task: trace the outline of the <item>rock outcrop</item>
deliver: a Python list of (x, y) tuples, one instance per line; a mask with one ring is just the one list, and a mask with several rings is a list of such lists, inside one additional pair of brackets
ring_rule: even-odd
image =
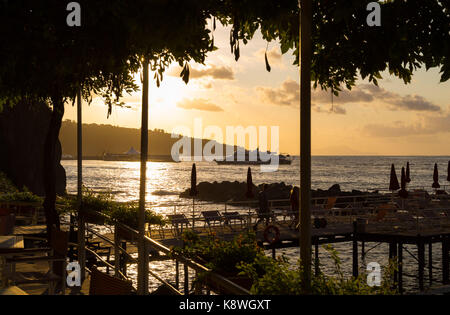
[[(233, 181), (235, 182), (225, 181), (220, 183), (216, 181), (212, 183), (208, 182), (202, 182), (197, 185), (198, 194), (197, 199), (205, 201), (220, 202), (235, 202), (248, 200), (245, 196), (247, 188), (247, 184), (244, 182)], [(336, 196), (341, 196), (339, 197), (366, 195), (370, 193), (366, 192), (354, 190), (350, 192), (341, 191), (340, 184), (334, 184), (327, 190), (318, 189), (311, 192), (313, 198)], [(291, 184), (286, 186), (285, 182), (268, 184), (268, 191), (267, 189), (268, 198), (272, 200), (279, 199), (288, 199), (292, 188)], [(253, 185), (253, 191), (255, 196), (254, 200), (256, 200), (259, 191), (262, 191), (263, 184), (257, 186)], [(189, 188), (180, 194), (180, 197), (185, 198), (191, 198), (189, 195)], [(345, 203), (345, 198), (341, 198), (340, 201)], [(375, 191), (369, 194), (379, 194)], [(349, 202), (353, 201), (353, 199), (349, 197)]]
[[(22, 189), (24, 186), (37, 195), (44, 195), (43, 178), (43, 169), (44, 147), (45, 140), (50, 120), (51, 111), (46, 104), (31, 104), (19, 103), (12, 108), (6, 107), (0, 114), (0, 170), (6, 174), (19, 189)], [(58, 148), (56, 157), (57, 169), (56, 190), (58, 194), (64, 193), (66, 186), (66, 176), (64, 168), (60, 165), (61, 151), (61, 145), (58, 140)]]

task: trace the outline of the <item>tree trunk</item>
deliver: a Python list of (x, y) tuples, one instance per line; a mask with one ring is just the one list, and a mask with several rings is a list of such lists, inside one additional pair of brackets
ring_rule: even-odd
[(45, 195), (44, 203), (43, 203), (46, 219), (47, 231), (47, 235), (49, 242), (51, 237), (51, 230), (54, 226), (58, 231), (60, 228), (60, 222), (58, 214), (57, 214), (55, 205), (56, 201), (56, 181), (57, 151), (57, 143), (64, 113), (64, 102), (62, 97), (54, 96), (52, 99), (53, 109), (49, 126), (44, 146), (44, 160), (43, 175)]
[(149, 62), (147, 58), (145, 58), (143, 69), (143, 74), (142, 105), (141, 137), (141, 158), (140, 181), (139, 206), (139, 229), (138, 264), (138, 294), (145, 295), (148, 293), (148, 253), (144, 237), (145, 235), (145, 206), (146, 184), (146, 168), (148, 153), (148, 113), (149, 75)]

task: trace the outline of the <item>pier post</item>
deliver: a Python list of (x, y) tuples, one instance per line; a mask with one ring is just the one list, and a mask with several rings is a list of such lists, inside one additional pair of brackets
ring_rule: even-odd
[(418, 247), (418, 265), (419, 286), (419, 290), (422, 291), (424, 290), (424, 274), (425, 256), (425, 252), (424, 243), (420, 235), (418, 235), (417, 245)]
[[(389, 259), (393, 261), (396, 264), (398, 264), (397, 251), (397, 244), (395, 241), (391, 241), (389, 244)], [(398, 272), (394, 270), (394, 283), (398, 283)]]
[[(122, 272), (124, 276), (127, 276), (127, 258), (124, 252), (121, 256), (120, 254), (119, 257), (121, 257), (121, 266)], [(127, 242), (123, 240), (121, 248), (122, 247), (126, 252), (127, 248)]]
[(400, 241), (398, 244), (398, 289), (400, 294), (403, 294), (403, 245)]
[(119, 276), (121, 255), (121, 253), (119, 249), (119, 242), (120, 242), (117, 230), (117, 226), (116, 224), (114, 231), (114, 252), (115, 270), (115, 274), (118, 278)]
[(176, 289), (179, 289), (179, 263), (177, 259), (175, 262), (176, 275), (175, 273), (175, 285)]
[(449, 278), (449, 240), (448, 236), (443, 236), (442, 239), (442, 263), (443, 277), (442, 281), (444, 285), (450, 283)]
[(357, 233), (357, 224), (355, 220), (353, 223), (353, 248), (352, 253), (353, 257), (352, 262), (352, 269), (353, 277), (357, 278), (359, 273), (358, 270), (358, 252)]
[(361, 260), (364, 261), (365, 259), (365, 241), (362, 241), (361, 244)]
[(315, 243), (315, 259), (314, 263), (315, 267), (315, 275), (318, 276), (319, 274), (319, 247), (318, 240), (316, 240)]
[(428, 254), (429, 278), (429, 284), (431, 285), (433, 280), (432, 269), (433, 271), (432, 263), (433, 259), (432, 258), (432, 240), (430, 240), (428, 246)]
[(189, 274), (188, 267), (185, 263), (184, 266), (184, 293), (185, 295), (189, 295)]

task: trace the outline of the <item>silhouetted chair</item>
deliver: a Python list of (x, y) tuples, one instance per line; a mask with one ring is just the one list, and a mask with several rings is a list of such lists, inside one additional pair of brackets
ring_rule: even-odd
[(213, 210), (209, 211), (202, 211), (201, 213), (203, 217), (205, 222), (204, 226), (208, 225), (209, 228), (211, 228), (211, 222), (214, 226), (216, 222), (220, 226), (221, 223), (224, 222), (224, 218), (220, 213), (220, 212), (216, 210)]
[(222, 214), (225, 225), (227, 225), (231, 228), (232, 228), (230, 224), (232, 223), (232, 221), (236, 222), (240, 222), (241, 226), (242, 227), (245, 223), (245, 218), (236, 211), (234, 212), (223, 212)]
[(121, 279), (107, 274), (100, 271), (94, 267), (91, 272), (90, 284), (89, 291), (89, 295), (131, 295), (133, 292), (132, 281), (128, 280)]
[(173, 215), (167, 215), (172, 227), (172, 230), (175, 231), (173, 234), (176, 235), (180, 233), (180, 232), (178, 229), (179, 224), (181, 227), (181, 232), (184, 232), (183, 231), (183, 226), (186, 226), (186, 228), (191, 224), (184, 214), (175, 214)]
[[(55, 293), (55, 289), (58, 282), (61, 284), (61, 293), (65, 295), (66, 281), (66, 264), (68, 247), (69, 233), (64, 231), (58, 231), (53, 228), (50, 246), (50, 248), (27, 249), (22, 251), (18, 251), (14, 253), (14, 257), (5, 259), (5, 262), (11, 265), (12, 269), (12, 281), (14, 285), (22, 284), (41, 283), (48, 283), (49, 287), (48, 293), (51, 295)], [(41, 262), (50, 262), (50, 271), (41, 277), (29, 279), (30, 278), (20, 277), (16, 270), (16, 264), (23, 263), (37, 263)], [(31, 254), (48, 254), (48, 256), (27, 256)]]

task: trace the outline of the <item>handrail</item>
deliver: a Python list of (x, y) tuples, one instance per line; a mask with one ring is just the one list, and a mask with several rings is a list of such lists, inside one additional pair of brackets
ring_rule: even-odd
[[(157, 250), (170, 255), (175, 259), (197, 271), (203, 272), (207, 272), (212, 280), (223, 286), (226, 289), (232, 294), (241, 295), (248, 295), (251, 293), (249, 291), (222, 276), (215, 273), (210, 269), (190, 259), (178, 254), (174, 253), (167, 247), (144, 235), (144, 240)], [(139, 237), (139, 232), (132, 228), (124, 224), (119, 222), (114, 222), (118, 225)], [(169, 287), (169, 289), (176, 293), (172, 288), (176, 290), (168, 283), (162, 279), (156, 274), (149, 270), (149, 274), (153, 276), (160, 281), (165, 285)], [(105, 214), (98, 212), (94, 211), (94, 213), (109, 218), (109, 216)]]

